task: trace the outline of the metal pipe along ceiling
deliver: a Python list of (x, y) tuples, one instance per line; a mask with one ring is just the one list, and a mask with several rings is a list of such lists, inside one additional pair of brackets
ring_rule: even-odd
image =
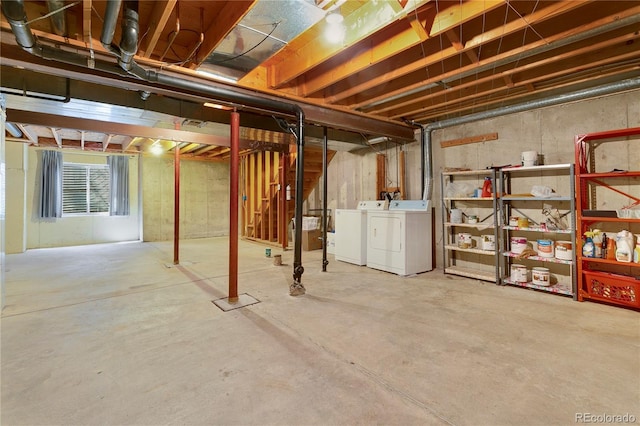
[[(126, 69), (130, 74), (149, 82), (156, 82), (180, 90), (194, 91), (206, 96), (210, 96), (212, 102), (226, 102), (238, 107), (247, 107), (288, 116), (296, 117), (297, 157), (296, 182), (296, 194), (303, 194), (304, 168), (303, 164), (304, 138), (304, 112), (300, 106), (294, 103), (285, 102), (233, 91), (232, 89), (212, 86), (203, 83), (176, 78), (158, 71), (140, 67), (135, 61), (131, 60), (130, 67)], [(23, 0), (2, 0), (1, 4), (3, 13), (10, 25), (18, 43), (24, 50), (36, 56), (87, 68), (88, 57), (78, 54), (48, 47), (39, 44), (33, 35), (27, 21)], [(305, 294), (301, 279), (304, 270), (301, 257), (303, 199), (297, 195), (295, 207), (295, 223), (296, 231), (294, 247), (293, 282), (289, 292), (293, 295)], [(112, 46), (113, 36), (119, 10), (122, 0), (108, 0), (101, 42), (113, 53), (120, 58), (120, 48)], [(94, 69), (120, 75), (117, 67), (96, 60), (93, 66)]]
[(620, 81), (560, 95), (496, 109), (428, 124), (423, 126), (423, 144), (425, 151), (423, 167), (427, 171), (425, 181), (425, 186), (423, 200), (431, 200), (432, 196), (433, 188), (432, 151), (432, 132), (441, 129), (497, 117), (509, 114), (522, 112), (540, 108), (558, 105), (616, 93), (640, 88), (640, 77)]

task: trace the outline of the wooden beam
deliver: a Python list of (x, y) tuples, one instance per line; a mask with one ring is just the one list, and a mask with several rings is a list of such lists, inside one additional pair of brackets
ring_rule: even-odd
[(150, 58), (170, 17), (177, 2), (177, 0), (157, 0), (153, 2), (153, 9), (148, 27), (152, 31), (151, 34), (147, 34), (146, 40), (141, 49), (141, 53), (143, 57)]
[(440, 142), (441, 148), (445, 148), (462, 145), (483, 142), (493, 140), (498, 140), (498, 133), (490, 133), (486, 134), (469, 137), (451, 140)]
[[(216, 17), (209, 22), (209, 27), (206, 29), (203, 42), (198, 49), (199, 52), (190, 68), (195, 68), (211, 55), (218, 46), (232, 30), (253, 7), (258, 0), (234, 0), (236, 1), (226, 2), (224, 7), (220, 10)], [(237, 52), (234, 54), (241, 54), (252, 46), (237, 46)]]
[(62, 141), (60, 136), (57, 131), (54, 127), (49, 127), (50, 130), (54, 139), (55, 139), (56, 143), (59, 148), (62, 148)]
[(38, 137), (33, 134), (27, 127), (26, 125), (21, 124), (17, 124), (18, 127), (31, 143), (37, 146), (38, 144)]
[(401, 150), (399, 153), (399, 162), (398, 166), (399, 170), (399, 180), (400, 178), (399, 186), (399, 190), (401, 199), (406, 199), (406, 190), (405, 173), (406, 175), (405, 166), (405, 151)]
[[(343, 51), (343, 45), (349, 45), (354, 44), (379, 31), (389, 22), (398, 18), (398, 14), (393, 9), (391, 2), (366, 2), (353, 13), (345, 17), (343, 23), (346, 30), (343, 43), (330, 45), (326, 44), (322, 37), (314, 37), (304, 46), (289, 45), (291, 50), (295, 49), (295, 54), (285, 54), (288, 59), (268, 67), (268, 76), (267, 80), (270, 87), (275, 88), (281, 88), (292, 82), (296, 78), (305, 72)], [(425, 4), (429, 0), (415, 0), (412, 4), (412, 11)], [(414, 38), (418, 38), (412, 30)], [(408, 10), (401, 13), (411, 12)]]
[(103, 151), (106, 151), (114, 135), (113, 134), (109, 134), (108, 136), (107, 134), (103, 142)]
[(419, 44), (429, 37), (428, 33), (436, 13), (435, 8), (430, 6), (418, 13), (418, 19), (413, 15), (409, 15), (409, 25), (402, 32), (392, 28), (384, 29), (374, 35), (367, 42), (368, 49), (362, 49), (355, 53), (346, 64), (330, 67), (319, 66), (317, 70), (313, 70), (305, 74), (305, 81), (300, 93), (304, 96), (318, 92), (334, 83), (369, 67), (392, 57), (400, 52), (405, 48)]
[(82, 18), (83, 22), (82, 29), (83, 41), (86, 43), (91, 43), (92, 34), (91, 33), (91, 26), (92, 4), (92, 0), (83, 0), (82, 5)]
[(376, 200), (380, 199), (380, 195), (386, 187), (386, 155), (382, 154), (376, 154), (376, 193), (374, 199)]
[[(337, 103), (377, 86), (384, 82), (393, 81), (413, 72), (424, 69), (433, 63), (439, 63), (460, 53), (453, 46), (438, 51), (400, 67), (395, 67), (379, 74), (379, 79), (367, 79), (360, 84), (352, 85), (334, 93), (326, 100), (332, 103)], [(554, 3), (531, 14), (526, 21), (519, 19), (500, 27), (481, 34), (468, 41), (465, 45), (465, 49), (472, 49), (499, 39), (508, 35), (522, 30), (530, 25), (536, 24), (569, 12), (581, 6), (583, 2), (575, 1)], [(385, 83), (385, 92), (376, 97), (370, 97), (365, 101), (348, 103), (348, 107), (355, 108), (406, 92), (409, 88), (405, 87), (401, 89), (391, 91), (386, 89), (390, 86)], [(440, 80), (446, 76), (442, 75), (434, 78), (434, 80)], [(467, 2), (463, 4), (480, 3), (484, 2)], [(549, 40), (542, 40), (538, 44), (545, 43)], [(427, 81), (422, 81), (419, 85), (424, 85)], [(478, 66), (474, 63), (470, 68)], [(502, 56), (507, 56), (507, 52)]]

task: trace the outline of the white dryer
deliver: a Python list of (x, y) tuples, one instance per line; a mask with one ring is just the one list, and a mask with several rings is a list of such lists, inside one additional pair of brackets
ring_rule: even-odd
[(355, 209), (337, 209), (335, 212), (335, 242), (334, 255), (336, 260), (351, 263), (362, 266), (366, 265), (367, 259), (366, 253), (367, 249), (367, 212), (372, 210), (379, 211), (387, 210), (389, 204), (388, 200), (374, 200), (372, 201), (360, 201)]
[(433, 270), (432, 223), (432, 214), (428, 201), (420, 200), (402, 200), (400, 201), (391, 201), (388, 211), (370, 211), (368, 216), (367, 259), (366, 266), (404, 276)]

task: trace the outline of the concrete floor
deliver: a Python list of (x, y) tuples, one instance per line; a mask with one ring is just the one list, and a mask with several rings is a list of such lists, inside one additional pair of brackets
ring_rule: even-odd
[(551, 425), (574, 424), (579, 413), (640, 416), (640, 317), (637, 312), (513, 287), (504, 287), (435, 272), (407, 278), (331, 260), (326, 273), (321, 272), (321, 251), (303, 252), (305, 296), (290, 297), (292, 251), (285, 252), (281, 268), (264, 256), (264, 246), (241, 241), (239, 289), (261, 303), (224, 313), (210, 301), (227, 296), (227, 238), (182, 241), (182, 267), (166, 267), (172, 258), (172, 243), (135, 243), (38, 250), (7, 256), (7, 305), (2, 314), (2, 425), (149, 425), (170, 424), (193, 425)]

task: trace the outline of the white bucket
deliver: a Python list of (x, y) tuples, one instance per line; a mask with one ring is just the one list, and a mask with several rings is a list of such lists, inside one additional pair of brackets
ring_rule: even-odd
[(460, 209), (451, 209), (451, 212), (450, 217), (451, 223), (462, 223), (462, 210)]
[(557, 241), (555, 245), (555, 258), (562, 260), (567, 260), (571, 261), (573, 258), (572, 241)]
[(495, 250), (495, 236), (493, 235), (482, 235), (481, 237), (482, 245), (481, 243), (482, 250)]
[(550, 286), (550, 276), (548, 268), (538, 267), (533, 267), (532, 270), (532, 282), (537, 285), (544, 286)]
[(511, 242), (510, 249), (511, 253), (516, 254), (520, 254), (523, 252), (527, 245), (527, 239), (522, 237), (511, 237), (510, 242)]
[(470, 233), (459, 233), (458, 236), (458, 247), (463, 249), (472, 248), (472, 243), (473, 241)]
[(534, 166), (538, 165), (538, 155), (537, 151), (526, 151), (521, 153), (522, 166)]
[(544, 239), (538, 239), (537, 242), (537, 250), (538, 256), (546, 258), (554, 258), (554, 245), (553, 241)]
[(511, 281), (518, 283), (526, 283), (527, 281), (527, 270), (525, 266), (523, 265), (516, 264), (512, 264), (511, 267)]

